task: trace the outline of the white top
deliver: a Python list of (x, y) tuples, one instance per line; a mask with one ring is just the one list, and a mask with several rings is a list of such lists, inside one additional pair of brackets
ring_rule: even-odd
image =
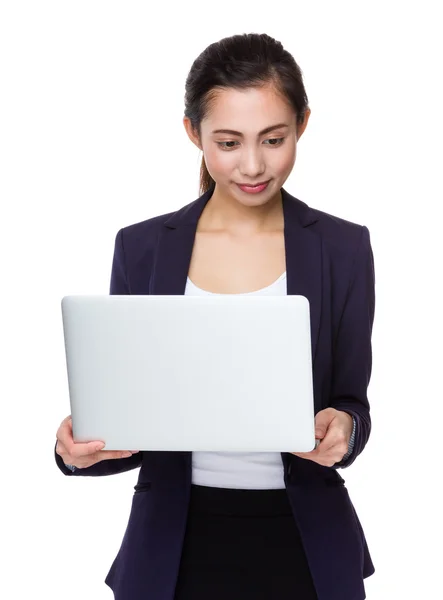
[[(226, 488), (261, 489), (285, 489), (283, 464), (280, 452), (200, 452), (192, 452), (192, 483), (198, 485)], [(259, 290), (238, 295), (287, 295), (286, 271), (272, 284)], [(185, 295), (221, 295), (198, 288), (188, 277), (185, 291)]]

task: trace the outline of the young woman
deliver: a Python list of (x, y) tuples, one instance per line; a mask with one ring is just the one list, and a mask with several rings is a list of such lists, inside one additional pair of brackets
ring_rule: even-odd
[(194, 62), (186, 82), (184, 126), (191, 141), (203, 152), (200, 197), (177, 211), (122, 228), (116, 235), (110, 294), (304, 294), (310, 302), (316, 434), (320, 445), (310, 453), (128, 452), (101, 451), (97, 442), (73, 443), (71, 417), (65, 418), (58, 431), (54, 457), (65, 475), (104, 476), (141, 467), (125, 536), (105, 581), (111, 587), (117, 600), (315, 600), (364, 600), (364, 579), (374, 572), (364, 533), (338, 469), (352, 464), (368, 442), (371, 424), (367, 390), (371, 373), (371, 340), (375, 303), (373, 257), (368, 228), (310, 207), (282, 188), (295, 163), (297, 142), (307, 126), (310, 111), (300, 68), (281, 44), (266, 34), (235, 35), (210, 45)]

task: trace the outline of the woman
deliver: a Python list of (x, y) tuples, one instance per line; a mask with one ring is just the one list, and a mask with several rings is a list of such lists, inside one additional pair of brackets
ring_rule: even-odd
[(307, 126), (310, 111), (300, 69), (281, 44), (265, 34), (233, 35), (209, 46), (194, 62), (186, 82), (184, 127), (190, 139), (203, 152), (200, 197), (179, 210), (123, 228), (117, 233), (111, 279), (110, 294), (303, 294), (310, 300), (316, 436), (321, 443), (310, 453), (136, 452), (100, 451), (97, 442), (73, 444), (70, 416), (64, 420), (57, 433), (56, 462), (65, 475), (111, 475), (141, 466), (126, 533), (106, 579), (117, 600), (196, 600), (239, 599), (362, 600), (365, 596), (363, 580), (374, 572), (363, 530), (337, 468), (349, 466), (363, 450), (369, 437), (371, 424), (367, 392), (371, 371), (371, 339), (375, 302), (373, 257), (367, 228), (314, 209), (289, 194), (283, 187), (295, 163), (297, 142)]

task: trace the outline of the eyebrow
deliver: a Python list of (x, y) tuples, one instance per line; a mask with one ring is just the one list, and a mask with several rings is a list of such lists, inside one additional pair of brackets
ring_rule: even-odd
[[(285, 123), (278, 123), (280, 124), (273, 125), (266, 128), (259, 132), (258, 136), (260, 136), (270, 132), (276, 129), (284, 127), (289, 127), (289, 125)], [(224, 129), (220, 129), (212, 131), (212, 134), (223, 133), (230, 134), (238, 136), (243, 137), (242, 133), (234, 130)]]

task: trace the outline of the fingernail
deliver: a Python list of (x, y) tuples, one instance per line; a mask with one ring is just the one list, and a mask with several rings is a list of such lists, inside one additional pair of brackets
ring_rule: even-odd
[(99, 451), (103, 449), (104, 448), (104, 444), (100, 444), (96, 446), (96, 450)]

